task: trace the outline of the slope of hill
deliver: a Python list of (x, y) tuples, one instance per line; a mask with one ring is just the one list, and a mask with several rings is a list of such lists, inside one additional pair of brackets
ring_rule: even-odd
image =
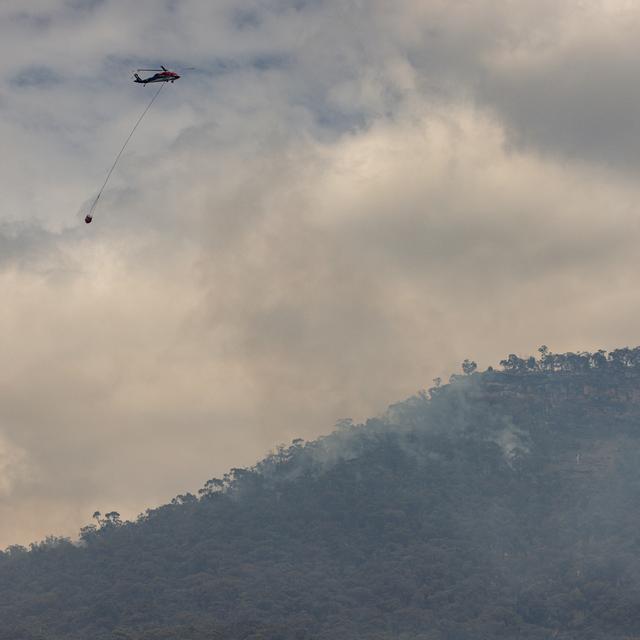
[(500, 371), (474, 372), (475, 364), (465, 362), (467, 374), (391, 408), (385, 416), (362, 425), (345, 424), (325, 438), (280, 449), (250, 469), (234, 469), (222, 479), (211, 479), (197, 496), (187, 494), (140, 516), (136, 523), (121, 523), (116, 512), (97, 517), (98, 525), (83, 528), (79, 544), (57, 539), (0, 553), (0, 639), (252, 639), (480, 640), (489, 638), (630, 640), (640, 634), (640, 349), (591, 354), (552, 354), (542, 348), (540, 360), (508, 357)]

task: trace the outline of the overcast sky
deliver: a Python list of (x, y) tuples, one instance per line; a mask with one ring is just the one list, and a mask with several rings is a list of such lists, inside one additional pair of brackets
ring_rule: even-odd
[[(216, 0), (1, 0), (0, 22), (0, 547), (53, 534), (75, 535), (94, 510), (117, 510), (129, 518), (234, 467), (251, 464), (278, 443), (326, 434), (340, 417), (366, 418), (457, 370), (466, 356), (486, 367), (512, 352), (529, 355), (543, 342), (558, 352), (639, 344), (640, 168), (640, 8), (629, 0)], [(184, 71), (182, 80), (165, 87), (125, 152), (90, 226), (81, 220), (127, 134), (155, 90), (131, 83), (131, 70), (161, 64)]]

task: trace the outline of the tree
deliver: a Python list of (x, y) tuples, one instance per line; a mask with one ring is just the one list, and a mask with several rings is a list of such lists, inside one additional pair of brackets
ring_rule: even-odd
[(209, 496), (221, 493), (223, 490), (225, 485), (224, 481), (218, 478), (213, 478), (207, 481), (206, 481), (203, 488), (198, 490), (198, 493), (202, 496)]
[(500, 361), (500, 365), (502, 366), (505, 371), (514, 373), (526, 370), (527, 366), (525, 360), (520, 358), (514, 354), (509, 354), (508, 358)]
[(335, 423), (335, 430), (347, 430), (353, 427), (354, 423), (352, 418), (339, 418)]
[(603, 350), (599, 350), (591, 355), (591, 366), (594, 368), (602, 368), (606, 367), (607, 361), (606, 355), (606, 351)]
[(543, 345), (538, 348), (538, 352), (540, 353), (539, 364), (541, 370), (548, 370), (552, 368), (551, 361), (551, 354), (547, 345)]
[(117, 527), (122, 525), (120, 514), (115, 511), (111, 511), (113, 512), (106, 513), (102, 522), (102, 527)]
[(177, 496), (171, 500), (171, 504), (176, 505), (180, 505), (189, 504), (197, 502), (197, 497), (189, 492), (185, 494), (181, 494)]
[(477, 363), (468, 359), (465, 359), (461, 365), (463, 372), (465, 375), (469, 375), (473, 373), (477, 368)]

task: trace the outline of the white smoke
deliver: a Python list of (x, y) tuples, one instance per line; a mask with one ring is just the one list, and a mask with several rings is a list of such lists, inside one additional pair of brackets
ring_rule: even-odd
[(529, 437), (526, 433), (513, 424), (510, 420), (505, 418), (504, 421), (504, 428), (494, 435), (493, 440), (500, 448), (507, 463), (511, 467), (517, 457), (530, 453)]
[(16, 484), (30, 475), (29, 466), (26, 453), (24, 450), (10, 442), (1, 432), (0, 434), (0, 497), (8, 496)]

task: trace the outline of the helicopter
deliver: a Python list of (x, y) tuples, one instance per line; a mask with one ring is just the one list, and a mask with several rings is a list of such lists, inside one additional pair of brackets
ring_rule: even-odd
[[(85, 224), (90, 224), (93, 219), (93, 213), (104, 190), (121, 156), (135, 131), (165, 85), (161, 84), (140, 116), (120, 150), (107, 174), (104, 182), (84, 219)], [(178, 73), (169, 70), (161, 64), (161, 69), (138, 69), (133, 74), (134, 82), (142, 84), (146, 87), (147, 83), (163, 83), (174, 82), (181, 77)], [(156, 72), (154, 75), (146, 78), (142, 78), (137, 74), (144, 71), (148, 72), (152, 71)]]
[[(168, 82), (172, 83), (181, 77), (175, 72), (169, 70), (165, 67), (162, 64), (160, 69), (138, 69), (133, 74), (134, 78), (134, 82), (144, 84), (145, 86), (149, 83)], [(156, 72), (154, 75), (147, 78), (141, 78), (138, 74), (138, 72), (152, 72)]]

